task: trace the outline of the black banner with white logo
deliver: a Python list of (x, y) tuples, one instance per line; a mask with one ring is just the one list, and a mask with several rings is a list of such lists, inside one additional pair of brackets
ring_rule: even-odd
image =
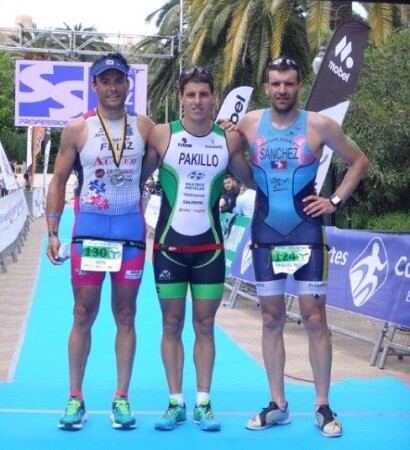
[[(349, 98), (356, 89), (358, 80), (364, 57), (364, 50), (368, 37), (370, 29), (367, 25), (361, 22), (351, 20), (343, 23), (336, 29), (328, 46), (305, 106), (305, 110), (319, 112), (331, 118), (341, 125), (349, 105)], [(332, 151), (325, 146), (316, 180), (317, 193), (319, 193), (323, 185), (331, 161)]]
[(365, 45), (367, 41), (370, 28), (363, 23), (351, 20), (343, 23), (336, 29), (332, 38), (328, 46), (305, 107), (307, 110), (319, 112), (346, 100), (349, 96), (353, 94), (356, 88), (358, 79), (363, 62)]

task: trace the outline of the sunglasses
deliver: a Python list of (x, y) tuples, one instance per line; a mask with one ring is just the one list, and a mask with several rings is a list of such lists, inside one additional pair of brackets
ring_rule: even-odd
[(183, 70), (180, 76), (181, 80), (192, 76), (196, 74), (200, 75), (204, 75), (212, 79), (213, 79), (213, 73), (208, 69), (204, 67), (198, 66), (196, 66), (191, 68)]
[(298, 70), (299, 69), (299, 65), (293, 59), (286, 57), (281, 57), (274, 59), (269, 62), (268, 67), (269, 69), (273, 69), (278, 67), (289, 68), (294, 68)]

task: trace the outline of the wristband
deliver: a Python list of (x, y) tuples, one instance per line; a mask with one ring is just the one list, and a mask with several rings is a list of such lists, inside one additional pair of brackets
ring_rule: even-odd
[(59, 220), (61, 218), (61, 214), (55, 213), (48, 213), (50, 214), (46, 214), (46, 218), (48, 219), (52, 219)]
[(48, 232), (48, 236), (49, 238), (54, 237), (58, 237), (58, 232), (57, 230), (53, 230)]

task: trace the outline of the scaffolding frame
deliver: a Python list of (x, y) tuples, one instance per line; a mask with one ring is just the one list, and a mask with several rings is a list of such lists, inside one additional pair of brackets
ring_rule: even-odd
[[(99, 56), (103, 54), (119, 52), (131, 60), (156, 59), (174, 59), (177, 42), (177, 36), (123, 34), (119, 33), (102, 33), (98, 32), (55, 29), (44, 29), (17, 27), (13, 28), (6, 28), (0, 27), (0, 50), (12, 52), (29, 53), (37, 53), (47, 55), (62, 55), (76, 61), (81, 56)], [(104, 49), (100, 50), (95, 49), (95, 43), (104, 45)], [(147, 52), (140, 51), (146, 44)], [(154, 46), (156, 52), (151, 52)]]

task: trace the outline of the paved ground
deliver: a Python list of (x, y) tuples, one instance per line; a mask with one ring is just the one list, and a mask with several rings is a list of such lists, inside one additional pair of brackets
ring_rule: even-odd
[[(21, 340), (28, 315), (32, 293), (36, 280), (41, 244), (46, 232), (45, 218), (38, 218), (31, 223), (29, 234), (16, 263), (9, 260), (6, 273), (0, 272), (0, 381), (7, 381)], [(393, 355), (389, 356), (384, 370), (369, 364), (373, 348), (372, 344), (337, 333), (333, 333), (333, 365), (332, 380), (336, 381), (348, 378), (371, 378), (385, 376), (393, 376), (410, 385), (410, 357), (399, 358)], [(220, 307), (217, 318), (218, 324), (257, 361), (262, 364), (260, 345), (261, 330), (259, 309), (256, 302), (244, 299), (240, 299), (235, 308)], [(307, 353), (307, 340), (303, 327), (292, 320), (286, 326), (285, 340), (287, 352), (286, 373), (288, 381), (308, 383), (312, 380)], [(329, 324), (336, 320), (340, 326), (343, 320), (352, 321), (351, 315), (341, 316), (329, 311)], [(368, 320), (368, 328), (374, 327), (374, 322)], [(229, 290), (225, 295), (229, 296)]]

